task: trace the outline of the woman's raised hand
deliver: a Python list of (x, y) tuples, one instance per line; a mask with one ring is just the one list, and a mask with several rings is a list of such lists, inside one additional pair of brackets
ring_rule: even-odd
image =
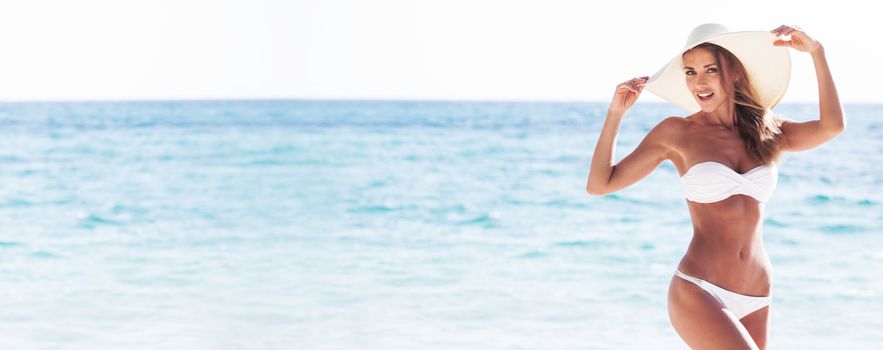
[(800, 27), (796, 26), (782, 25), (770, 31), (778, 36), (791, 36), (790, 40), (776, 40), (774, 43), (775, 46), (784, 46), (792, 48), (799, 51), (811, 53), (821, 47), (821, 45), (818, 41), (813, 39), (804, 32)]
[(612, 110), (623, 113), (633, 106), (641, 93), (649, 77), (645, 76), (632, 79), (617, 85), (615, 94), (611, 103), (610, 108)]

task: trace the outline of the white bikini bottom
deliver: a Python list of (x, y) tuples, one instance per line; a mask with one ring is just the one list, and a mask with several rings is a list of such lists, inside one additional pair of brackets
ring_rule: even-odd
[(707, 281), (684, 274), (677, 269), (675, 275), (683, 279), (695, 284), (713, 296), (735, 315), (737, 319), (741, 319), (751, 313), (771, 304), (772, 296), (766, 296), (762, 297), (745, 295), (733, 292), (720, 287)]

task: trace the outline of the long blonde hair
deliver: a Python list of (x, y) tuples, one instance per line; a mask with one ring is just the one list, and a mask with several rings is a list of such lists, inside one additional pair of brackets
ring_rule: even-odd
[(745, 144), (747, 154), (753, 159), (766, 164), (777, 160), (781, 154), (780, 145), (783, 141), (781, 127), (783, 121), (780, 117), (762, 106), (758, 95), (741, 61), (729, 51), (722, 47), (711, 43), (703, 43), (692, 49), (701, 48), (709, 50), (715, 58), (716, 62), (720, 68), (722, 84), (730, 100), (734, 104), (735, 126)]

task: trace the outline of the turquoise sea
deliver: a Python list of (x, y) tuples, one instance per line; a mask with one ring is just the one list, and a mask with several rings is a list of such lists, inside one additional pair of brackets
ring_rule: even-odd
[[(637, 185), (608, 196), (588, 196), (583, 189), (607, 103), (328, 101), (237, 101), (0, 103), (0, 349), (686, 349), (669, 323), (665, 300), (669, 281), (691, 238), (691, 224), (676, 171), (668, 161)], [(846, 105), (847, 131), (821, 148), (784, 155), (777, 191), (766, 206), (763, 236), (774, 267), (771, 349), (880, 349), (883, 337), (883, 105)], [(622, 159), (660, 119), (683, 112), (665, 104), (639, 104), (624, 118), (616, 158)], [(816, 118), (817, 106), (793, 104), (779, 107), (778, 112), (797, 121)]]

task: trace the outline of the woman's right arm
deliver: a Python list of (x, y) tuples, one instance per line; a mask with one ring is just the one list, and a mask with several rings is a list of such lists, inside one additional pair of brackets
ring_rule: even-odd
[(618, 85), (599, 137), (592, 159), (586, 189), (589, 194), (600, 195), (611, 193), (628, 186), (647, 176), (665, 159), (669, 159), (670, 149), (668, 143), (673, 124), (678, 122), (679, 118), (671, 117), (662, 121), (648, 133), (635, 150), (618, 163), (614, 164), (616, 138), (622, 119), (626, 112), (636, 101), (644, 87), (647, 77), (633, 79)]

